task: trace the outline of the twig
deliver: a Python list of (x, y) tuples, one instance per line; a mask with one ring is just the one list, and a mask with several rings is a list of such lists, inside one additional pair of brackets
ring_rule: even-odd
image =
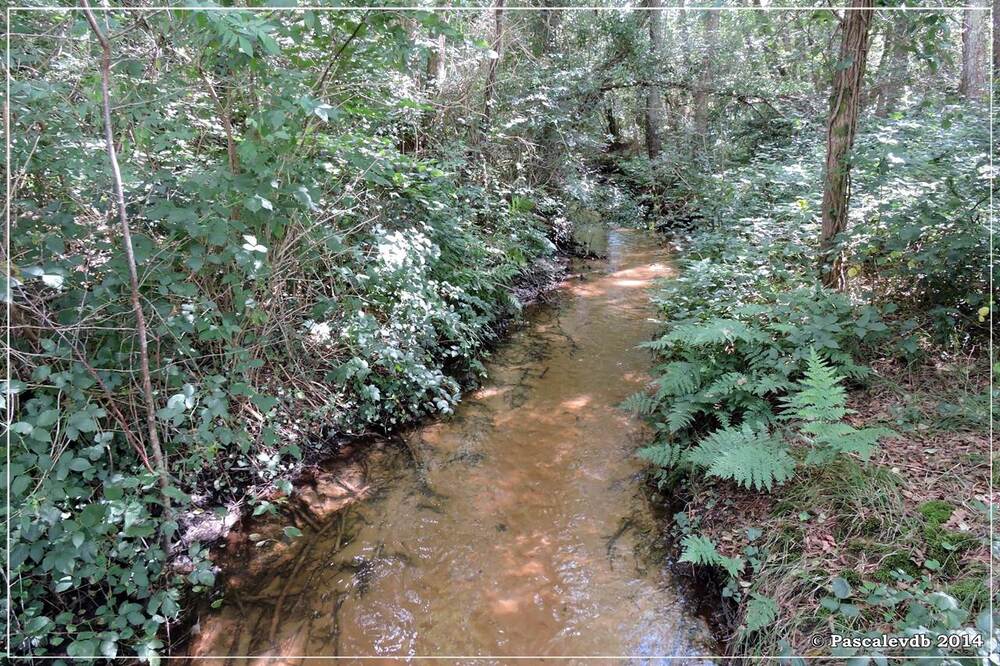
[[(158, 472), (165, 515), (169, 518), (171, 512), (170, 497), (165, 493), (170, 484), (166, 460), (160, 444), (156, 423), (156, 409), (151, 380), (146, 324), (141, 303), (135, 257), (128, 223), (122, 178), (115, 149), (111, 115), (110, 82), (111, 49), (110, 43), (100, 28), (87, 0), (81, 0), (81, 5), (91, 29), (102, 48), (101, 73), (101, 84), (106, 148), (111, 167), (122, 235), (122, 242), (129, 271), (132, 305), (135, 316), (140, 359), (140, 371), (145, 402), (147, 427), (155, 464)], [(169, 552), (169, 534), (165, 529), (161, 534), (165, 550)]]

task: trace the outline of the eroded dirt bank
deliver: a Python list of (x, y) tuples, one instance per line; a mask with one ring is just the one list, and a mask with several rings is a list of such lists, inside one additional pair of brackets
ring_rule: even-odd
[(388, 449), (368, 461), (347, 487), (365, 499), (337, 513), (316, 511), (308, 532), (272, 561), (271, 570), (252, 565), (245, 574), (234, 573), (223, 609), (201, 618), (190, 654), (288, 656), (272, 663), (298, 663), (300, 655), (690, 655), (690, 664), (715, 651), (710, 633), (660, 559), (661, 533), (643, 495), (640, 464), (631, 453), (644, 438), (641, 424), (615, 407), (645, 382), (649, 355), (634, 347), (653, 333), (646, 287), (669, 272), (663, 247), (639, 232), (613, 231), (609, 239), (607, 261), (592, 262), (582, 277), (565, 284), (554, 304), (537, 308), (526, 325), (501, 347), (489, 366), (490, 382), (467, 397), (453, 418), (414, 430), (405, 436), (417, 466)]

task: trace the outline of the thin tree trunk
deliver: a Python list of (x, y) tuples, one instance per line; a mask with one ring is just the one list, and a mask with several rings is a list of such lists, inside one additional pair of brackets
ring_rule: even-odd
[(712, 68), (715, 53), (716, 41), (719, 24), (719, 11), (706, 10), (703, 16), (704, 34), (704, 50), (701, 63), (701, 73), (699, 89), (695, 94), (695, 131), (703, 140), (707, 132), (708, 122), (708, 102), (710, 98), (707, 92), (711, 87), (713, 77)]
[[(562, 153), (560, 149), (560, 136), (557, 125), (551, 118), (547, 117), (540, 136), (537, 166), (534, 170), (534, 179), (537, 184), (550, 185), (558, 182), (561, 178)], [(558, 28), (562, 18), (562, 11), (557, 0), (543, 0), (542, 5), (549, 8), (539, 12), (536, 35), (536, 53), (541, 63), (548, 67), (552, 56), (558, 49)]]
[(873, 0), (853, 0), (843, 21), (839, 59), (835, 70), (827, 130), (827, 152), (825, 168), (820, 251), (822, 283), (828, 287), (842, 289), (845, 285), (842, 256), (836, 249), (837, 236), (846, 229), (850, 194), (850, 167), (849, 156), (855, 137), (868, 50), (868, 41), (873, 12)]
[[(690, 54), (691, 50), (690, 35), (686, 5), (686, 0), (678, 0), (677, 30), (679, 37), (681, 52), (681, 62), (685, 72), (690, 72)], [(678, 126), (683, 126), (689, 116), (690, 112), (691, 101), (690, 96), (683, 93), (679, 96), (683, 101), (677, 103)]]
[(543, 9), (539, 11), (537, 19), (538, 23), (534, 36), (532, 51), (536, 56), (543, 56), (556, 50), (556, 40), (559, 27), (562, 21), (562, 9), (560, 0), (541, 0), (540, 5)]
[[(156, 409), (150, 373), (146, 323), (141, 303), (136, 264), (127, 215), (122, 178), (115, 149), (111, 115), (110, 79), (111, 50), (109, 41), (99, 27), (87, 0), (80, 1), (90, 27), (102, 48), (101, 81), (106, 148), (112, 172), (118, 214), (122, 235), (122, 242), (129, 273), (131, 301), (136, 321), (136, 329), (139, 347), (141, 381), (146, 410), (146, 420), (150, 444), (161, 487), (161, 498), (166, 514), (170, 513), (170, 501), (165, 491), (170, 485), (167, 462), (159, 439), (156, 422)], [(166, 531), (162, 535), (165, 549), (169, 545)]]
[(962, 56), (959, 86), (958, 91), (960, 95), (968, 96), (971, 86), (973, 68), (974, 50), (972, 11), (966, 8), (963, 13), (961, 40), (962, 44)]
[(886, 36), (885, 52), (879, 66), (879, 87), (877, 95), (875, 114), (880, 117), (884, 117), (893, 112), (909, 79), (909, 54), (907, 48), (908, 18), (906, 14), (902, 12), (895, 13), (893, 24)]
[[(655, 159), (661, 151), (661, 143), (660, 132), (663, 122), (663, 104), (661, 88), (657, 85), (646, 86), (645, 133), (647, 152), (650, 159)], [(648, 0), (649, 14), (649, 29), (652, 58), (658, 72), (662, 51), (662, 13), (660, 9), (660, 0)]]
[(1000, 73), (1000, 0), (993, 0), (992, 7), (992, 26), (993, 30), (992, 49), (992, 64), (994, 75), (994, 84), (996, 84), (996, 78), (998, 73)]
[(485, 133), (491, 121), (493, 108), (495, 101), (495, 91), (498, 65), (501, 57), (503, 21), (503, 11), (505, 0), (496, 0), (494, 7), (494, 19), (495, 23), (494, 34), (491, 46), (492, 50), (496, 55), (489, 61), (484, 96), (482, 120), (480, 127), (480, 134)]
[[(447, 78), (446, 51), (447, 46), (445, 34), (440, 34), (435, 39), (435, 44), (430, 51), (426, 67), (426, 93), (430, 99), (439, 99)], [(422, 113), (416, 143), (419, 151), (420, 145), (420, 134), (431, 136), (433, 125), (437, 122), (439, 111), (438, 104), (431, 104), (429, 108)]]
[(228, 105), (228, 94), (225, 101), (219, 96), (214, 83), (207, 73), (203, 71), (201, 73), (207, 88), (215, 104), (226, 136), (228, 161), (231, 172), (233, 176), (239, 175), (239, 161), (232, 123)]
[(440, 90), (443, 85), (446, 81), (446, 38), (443, 33), (436, 38), (436, 44), (435, 48), (431, 50), (428, 61), (427, 70), (428, 81), (431, 87)]
[(615, 114), (613, 98), (608, 98), (604, 104), (604, 111), (607, 124), (608, 132), (611, 137), (611, 145), (612, 149), (616, 149), (623, 143), (618, 122)]

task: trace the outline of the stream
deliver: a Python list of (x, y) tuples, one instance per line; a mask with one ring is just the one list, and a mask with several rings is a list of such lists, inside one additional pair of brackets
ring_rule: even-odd
[(648, 381), (649, 353), (635, 347), (656, 331), (646, 289), (670, 271), (666, 250), (651, 236), (635, 230), (612, 230), (607, 238), (607, 259), (577, 263), (581, 276), (569, 279), (548, 302), (530, 308), (526, 323), (501, 344), (488, 364), (488, 383), (467, 395), (453, 416), (403, 434), (416, 462), (401, 453), (385, 453), (365, 475), (366, 499), (353, 505), (330, 529), (308, 530), (292, 547), (302, 549), (297, 566), (257, 578), (255, 596), (230, 591), (222, 608), (201, 617), (190, 655), (260, 655), (262, 664), (299, 664), (301, 656), (451, 656), (454, 664), (475, 656), (550, 656), (687, 655), (681, 663), (712, 663), (699, 655), (718, 654), (706, 624), (696, 611), (697, 595), (670, 574), (664, 561), (663, 526), (646, 499), (641, 462), (633, 452), (649, 435), (641, 423), (615, 407)]

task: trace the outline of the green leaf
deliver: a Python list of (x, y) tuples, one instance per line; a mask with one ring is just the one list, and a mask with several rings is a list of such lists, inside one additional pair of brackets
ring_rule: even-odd
[(35, 427), (31, 424), (23, 421), (14, 423), (10, 426), (10, 431), (17, 434), (26, 435), (31, 434)]
[(78, 457), (72, 460), (69, 465), (70, 469), (77, 472), (81, 472), (91, 468), (91, 463), (88, 459)]
[(831, 590), (838, 599), (848, 599), (852, 594), (852, 589), (847, 580), (841, 577), (835, 577), (831, 582)]
[(778, 606), (775, 600), (769, 597), (754, 593), (747, 605), (746, 618), (747, 631), (754, 632), (771, 624), (777, 616)]
[(10, 488), (11, 494), (17, 496), (22, 494), (28, 487), (31, 483), (32, 479), (28, 476), (23, 475), (15, 477), (12, 481)]
[(28, 634), (37, 635), (41, 633), (48, 628), (54, 625), (51, 619), (46, 616), (36, 616), (28, 620), (25, 624), (25, 630)]

